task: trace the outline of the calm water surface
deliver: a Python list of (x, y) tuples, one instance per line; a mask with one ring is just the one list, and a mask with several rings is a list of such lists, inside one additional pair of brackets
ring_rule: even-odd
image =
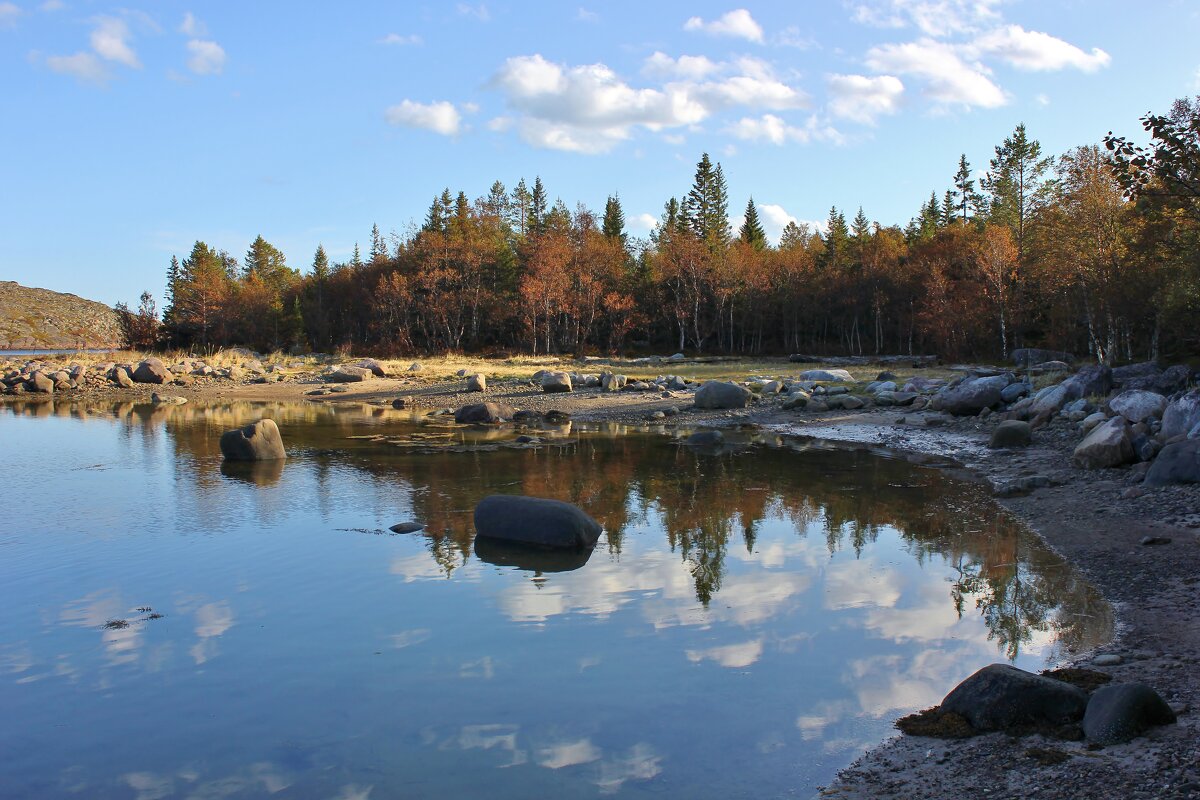
[[(745, 432), (724, 453), (694, 453), (667, 433), (598, 426), (552, 428), (541, 446), (516, 446), (513, 432), (464, 429), (365, 406), (278, 405), (88, 406), (53, 402), (0, 406), (0, 482), (7, 512), (0, 539), (0, 797), (243, 798), (808, 797), (863, 749), (889, 736), (895, 716), (937, 702), (955, 682), (986, 663), (1008, 659), (1030, 670), (1107, 636), (1112, 616), (1093, 590), (1001, 513), (979, 487), (900, 459)], [(538, 558), (473, 546), (471, 512), (479, 497), (492, 492), (524, 493), (576, 501), (604, 523), (607, 533), (589, 558)], [(265, 415), (278, 420), (290, 452), (287, 463), (237, 470), (221, 467), (219, 433)], [(427, 524), (426, 534), (392, 535), (387, 526), (414, 518)]]

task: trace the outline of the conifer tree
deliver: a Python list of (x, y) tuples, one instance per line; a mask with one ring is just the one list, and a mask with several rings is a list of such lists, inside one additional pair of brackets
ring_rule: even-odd
[(608, 197), (605, 208), (601, 230), (603, 235), (610, 239), (619, 239), (623, 244), (626, 240), (625, 227), (625, 219), (618, 195), (613, 195)]
[(960, 157), (959, 167), (954, 179), (954, 187), (953, 194), (956, 199), (957, 215), (962, 223), (966, 224), (972, 216), (980, 213), (982, 204), (982, 197), (975, 189), (975, 182), (971, 177), (971, 169), (964, 153)]
[(740, 240), (750, 245), (756, 250), (760, 251), (765, 249), (767, 245), (766, 235), (759, 219), (757, 209), (751, 196), (748, 202), (745, 212), (744, 221), (739, 233)]
[(693, 185), (682, 203), (682, 216), (689, 229), (714, 252), (725, 249), (731, 238), (728, 217), (727, 187), (721, 166), (712, 163), (707, 153), (703, 153), (697, 165)]
[(784, 227), (780, 238), (779, 247), (780, 250), (787, 250), (804, 245), (808, 238), (805, 231), (793, 221), (789, 221)]
[(989, 193), (989, 217), (991, 222), (1009, 227), (1016, 242), (1019, 261), (1023, 263), (1027, 244), (1027, 227), (1036, 210), (1042, 205), (1052, 187), (1043, 176), (1054, 160), (1049, 157), (1043, 157), (1040, 143), (1028, 137), (1024, 122), (1003, 143), (995, 148), (995, 155), (989, 164), (990, 168), (983, 181), (983, 186)]
[(322, 244), (318, 244), (314, 257), (312, 265), (312, 273), (314, 278), (319, 282), (323, 282), (328, 279), (330, 272), (330, 267), (327, 254)]
[(532, 198), (524, 178), (521, 178), (512, 193), (510, 207), (512, 218), (511, 223), (513, 227), (520, 235), (525, 236), (529, 234), (529, 220), (528, 216)]
[(388, 253), (386, 243), (380, 232), (377, 224), (373, 224), (371, 232), (371, 240), (370, 259), (372, 264), (380, 264), (387, 260)]
[(529, 200), (528, 227), (530, 233), (541, 234), (545, 229), (548, 205), (548, 200), (545, 188), (539, 176), (535, 176), (535, 184)]
[(820, 261), (821, 266), (827, 269), (840, 269), (846, 267), (849, 256), (849, 231), (844, 215), (835, 206), (831, 208), (827, 222), (827, 230), (823, 238), (825, 249), (821, 256)]

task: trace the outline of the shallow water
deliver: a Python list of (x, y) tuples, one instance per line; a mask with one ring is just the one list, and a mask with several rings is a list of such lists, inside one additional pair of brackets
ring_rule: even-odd
[[(1107, 637), (1112, 615), (1093, 590), (1000, 511), (979, 487), (902, 459), (744, 431), (721, 453), (695, 453), (662, 431), (564, 425), (536, 432), (543, 444), (517, 445), (510, 430), (466, 429), (367, 406), (276, 404), (88, 406), (49, 401), (0, 407), (6, 521), (0, 541), (0, 797), (166, 798), (171, 797), (808, 797), (860, 751), (890, 735), (895, 716), (937, 702), (958, 679), (997, 659), (1033, 669)], [(589, 558), (550, 559), (473, 546), (471, 512), (477, 499), (497, 491), (576, 501), (604, 523), (607, 532)], [(237, 470), (222, 466), (216, 441), (222, 431), (262, 416), (277, 420), (290, 451), (286, 463)], [(415, 518), (427, 532), (393, 536), (389, 525)]]

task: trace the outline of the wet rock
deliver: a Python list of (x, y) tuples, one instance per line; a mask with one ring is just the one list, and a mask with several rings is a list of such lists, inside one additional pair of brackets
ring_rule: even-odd
[(468, 392), (483, 392), (487, 390), (487, 381), (485, 375), (476, 373), (469, 376), (467, 380), (466, 388)]
[(561, 501), (514, 495), (493, 495), (483, 499), (475, 508), (474, 519), (477, 536), (553, 548), (584, 549), (593, 547), (602, 531), (601, 526), (578, 507)]
[(163, 384), (172, 380), (174, 376), (160, 359), (153, 357), (140, 361), (131, 376), (136, 383)]
[(540, 382), (542, 391), (548, 393), (555, 393), (572, 392), (573, 386), (569, 374), (565, 372), (553, 371), (547, 371), (543, 373)]
[(694, 401), (697, 408), (706, 409), (730, 409), (743, 408), (748, 405), (751, 393), (736, 383), (716, 381), (708, 381), (697, 390)]
[(1148, 486), (1164, 486), (1172, 484), (1200, 483), (1200, 439), (1185, 439), (1165, 446), (1150, 466), (1144, 481)]
[(409, 403), (409, 398), (403, 397), (393, 399), (392, 404), (392, 408), (399, 410), (403, 410), (407, 408)]
[(998, 425), (993, 431), (989, 443), (989, 448), (993, 449), (1016, 448), (1025, 447), (1030, 444), (1032, 437), (1032, 430), (1028, 423), (1016, 420), (1006, 420)]
[(398, 523), (389, 527), (389, 530), (395, 533), (401, 534), (417, 532), (424, 528), (424, 524), (410, 521)]
[(351, 365), (342, 365), (329, 374), (326, 378), (329, 382), (338, 383), (362, 382), (372, 378), (374, 374), (371, 370), (364, 368)]
[(1096, 469), (1119, 466), (1133, 461), (1135, 457), (1127, 421), (1121, 417), (1115, 417), (1095, 427), (1074, 449), (1073, 456), (1075, 463), (1086, 469)]
[(1082, 724), (1085, 736), (1089, 741), (1106, 745), (1118, 744), (1129, 741), (1154, 726), (1175, 723), (1176, 715), (1162, 697), (1149, 686), (1141, 683), (1103, 685), (1095, 691), (1087, 705)]
[(1161, 435), (1165, 442), (1176, 436), (1188, 434), (1196, 425), (1200, 424), (1200, 389), (1195, 389), (1171, 401), (1163, 412)]
[(941, 711), (957, 713), (963, 717), (978, 731), (1002, 730), (1018, 726), (1045, 724), (1058, 725), (1078, 720), (1082, 717), (1088, 704), (1088, 695), (1083, 690), (1064, 682), (1026, 672), (1006, 664), (993, 664), (979, 670), (961, 683), (945, 697), (940, 707)]
[(279, 430), (275, 422), (268, 417), (241, 428), (229, 431), (220, 437), (220, 448), (225, 459), (233, 461), (258, 461), (284, 459), (286, 455)]
[(705, 430), (701, 431), (697, 431), (688, 436), (686, 443), (689, 446), (699, 448), (714, 448), (719, 447), (724, 444), (725, 439), (721, 431), (717, 430)]
[(510, 405), (492, 402), (486, 402), (466, 405), (458, 409), (454, 413), (455, 422), (462, 424), (497, 423), (512, 420), (516, 412)]
[(1113, 397), (1108, 403), (1113, 412), (1119, 414), (1132, 423), (1138, 423), (1148, 419), (1161, 417), (1167, 405), (1166, 398), (1159, 394), (1148, 391), (1136, 389), (1131, 389), (1122, 392)]

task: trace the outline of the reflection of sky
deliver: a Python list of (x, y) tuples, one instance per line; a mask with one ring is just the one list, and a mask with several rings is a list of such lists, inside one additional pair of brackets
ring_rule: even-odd
[[(883, 525), (859, 557), (845, 548), (830, 556), (819, 506), (797, 519), (770, 502), (751, 552), (742, 541), (740, 516), (725, 547), (721, 582), (707, 606), (698, 602), (693, 557), (667, 547), (659, 499), (631, 498), (619, 556), (601, 546), (580, 570), (540, 575), (470, 559), (448, 574), (427, 537), (377, 534), (395, 521), (412, 518), (420, 473), (393, 479), (293, 452), (276, 482), (260, 485), (219, 474), (213, 452), (177, 449), (160, 422), (134, 422), (128, 417), (21, 419), (0, 413), (0, 435), (19, 452), (55, 448), (58, 464), (33, 464), (10, 477), (23, 502), (44, 510), (19, 529), (0, 530), (0, 704), (24, 724), (0, 731), (0, 788), (13, 796), (56, 796), (36, 776), (61, 775), (77, 796), (204, 797), (293, 793), (340, 798), (397, 796), (417, 776), (433, 795), (510, 797), (586, 795), (731, 797), (752, 774), (759, 794), (777, 794), (824, 781), (854, 752), (889, 734), (893, 716), (934, 702), (974, 668), (1001, 658), (968, 595), (961, 620), (950, 603), (950, 569), (938, 554), (918, 564), (900, 533)], [(1022, 665), (1035, 668), (1057, 643), (1045, 630), (1023, 645)], [(194, 410), (212, 439), (232, 423), (228, 416)], [(69, 712), (74, 724), (65, 733), (58, 722)]]

